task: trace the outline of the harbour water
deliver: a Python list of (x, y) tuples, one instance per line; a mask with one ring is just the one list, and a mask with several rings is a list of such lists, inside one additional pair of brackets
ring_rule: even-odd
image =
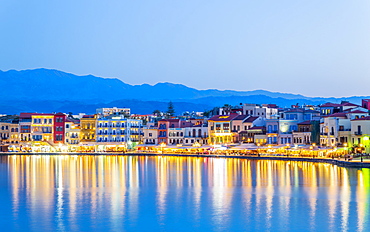
[(330, 164), (293, 161), (267, 160), (255, 160), (226, 158), (147, 156), (125, 156), (21, 155), (0, 156), (0, 197), (1, 201), (0, 214), (0, 228), (4, 231), (187, 231), (351, 231), (370, 231), (370, 169), (343, 168)]

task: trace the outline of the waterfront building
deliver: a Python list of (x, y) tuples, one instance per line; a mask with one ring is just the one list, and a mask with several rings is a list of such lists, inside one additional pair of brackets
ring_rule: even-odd
[(170, 144), (169, 143), (168, 136), (169, 128), (179, 128), (183, 125), (181, 125), (182, 121), (179, 119), (162, 119), (158, 121), (158, 143)]
[(200, 145), (199, 146), (208, 144), (208, 124), (204, 123), (203, 124), (199, 124), (191, 126), (186, 127), (184, 128), (184, 132), (183, 145), (188, 146), (193, 146), (196, 144)]
[(95, 142), (95, 132), (96, 126), (95, 128), (97, 118), (96, 115), (84, 115), (80, 120), (81, 136), (80, 141), (85, 143), (94, 142)]
[(279, 130), (279, 123), (280, 115), (274, 115), (267, 119), (266, 120), (266, 128), (267, 144), (273, 145), (277, 145), (278, 144)]
[(320, 126), (320, 141), (321, 145), (334, 147), (337, 146), (342, 146), (345, 144), (352, 146), (351, 133), (351, 120), (356, 119), (367, 117), (369, 113), (358, 110), (354, 110), (356, 111), (351, 111), (336, 113), (323, 117)]
[(62, 113), (55, 113), (53, 119), (53, 141), (54, 145), (64, 145), (65, 141), (65, 131), (66, 115)]
[[(320, 115), (320, 112), (312, 110), (306, 110), (302, 108), (295, 108), (293, 109), (289, 109), (280, 113), (281, 117), (282, 116), (279, 120), (279, 131), (277, 140), (278, 144), (282, 145), (287, 144), (291, 145), (290, 144), (294, 143), (293, 138), (294, 140), (293, 132), (298, 132), (298, 124), (303, 122), (306, 121), (310, 121), (316, 119), (318, 119)], [(304, 134), (303, 137), (304, 139)]]
[(143, 144), (148, 144), (157, 145), (158, 143), (158, 127), (153, 123), (148, 123), (143, 129)]
[(232, 114), (228, 115), (218, 115), (214, 116), (208, 120), (208, 126), (209, 144), (227, 144), (234, 143), (236, 142), (236, 138), (235, 134), (237, 134), (231, 131), (232, 127), (232, 120), (237, 117), (238, 117), (238, 114)]
[(242, 108), (242, 114), (256, 117), (260, 117), (269, 119), (274, 115), (278, 114), (278, 106), (274, 104), (265, 104), (261, 105), (255, 104), (251, 104), (245, 103)]
[(354, 147), (353, 152), (357, 153), (364, 153), (362, 152), (370, 153), (370, 140), (369, 142), (370, 134), (370, 116), (365, 116), (367, 117), (363, 117), (352, 119), (351, 122), (351, 140), (352, 146), (350, 147)]
[(107, 151), (111, 149), (115, 151), (122, 151), (125, 149), (131, 149), (140, 143), (143, 133), (143, 128), (141, 120), (132, 119), (128, 119), (124, 117), (124, 115), (113, 115), (105, 117), (96, 119), (96, 143), (98, 146), (98, 151)]
[(8, 122), (0, 122), (0, 140), (2, 144), (7, 144), (8, 142), (8, 140), (10, 132), (9, 127), (10, 129), (10, 123)]
[(67, 118), (65, 124), (65, 143), (68, 147), (68, 150), (71, 151), (78, 151), (79, 147), (80, 139), (80, 131), (81, 133), (80, 127), (80, 123), (78, 119)]
[(32, 142), (31, 144), (33, 153), (34, 152), (52, 152), (56, 151), (53, 145), (54, 141), (53, 131), (54, 127), (54, 115), (52, 114), (44, 114), (36, 113), (31, 115), (32, 120), (31, 123), (31, 136)]
[(240, 132), (243, 131), (243, 123), (246, 119), (250, 117), (251, 116), (245, 115), (238, 115), (238, 116), (234, 118), (231, 122), (231, 132), (235, 134), (235, 142), (240, 142), (241, 138), (240, 137)]
[(247, 130), (240, 132), (241, 143), (248, 143), (263, 144), (267, 143), (266, 127), (264, 126), (252, 126), (247, 129)]
[(298, 122), (298, 127), (297, 131), (293, 131), (293, 144), (302, 145), (310, 145), (312, 140), (311, 136), (312, 126), (311, 121), (309, 120), (299, 123)]
[(112, 107), (110, 108), (98, 108), (96, 111), (96, 115), (97, 113), (98, 117), (105, 117), (111, 115), (121, 115), (130, 116), (131, 112), (130, 108), (122, 108)]
[(20, 135), (20, 139), (23, 144), (24, 142), (24, 145), (30, 141), (32, 141), (31, 137), (31, 133), (32, 115), (35, 113), (20, 113), (19, 119)]
[(5, 145), (9, 145), (14, 147), (15, 145), (19, 144), (19, 117), (16, 115), (6, 115), (0, 117), (0, 140), (1, 144)]
[(175, 128), (169, 128), (168, 131), (168, 144), (173, 145), (183, 144), (184, 142), (184, 140), (185, 128), (177, 127)]
[(95, 144), (96, 136), (95, 138), (96, 132), (96, 125), (97, 115), (83, 115), (80, 119), (80, 148), (79, 146), (80, 151), (85, 152), (94, 152), (96, 149)]
[(244, 143), (265, 143), (267, 142), (266, 131), (266, 121), (267, 119), (263, 117), (255, 116), (249, 116), (243, 120), (242, 123), (241, 127), (242, 131), (239, 132), (239, 142)]

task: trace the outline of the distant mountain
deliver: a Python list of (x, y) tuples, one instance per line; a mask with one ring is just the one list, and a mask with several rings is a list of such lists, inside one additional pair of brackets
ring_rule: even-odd
[[(214, 89), (204, 90), (199, 90), (179, 84), (166, 83), (136, 85), (127, 84), (118, 79), (97, 77), (92, 75), (80, 76), (56, 70), (44, 69), (29, 70), (17, 71), (13, 70), (7, 71), (0, 71), (0, 84), (2, 87), (0, 94), (2, 101), (0, 104), (0, 113), (17, 113), (21, 111), (35, 111), (42, 112), (67, 111), (93, 113), (96, 108), (104, 106), (123, 106), (132, 108), (132, 112), (139, 113), (151, 113), (154, 109), (165, 110), (169, 101), (174, 101), (178, 113), (185, 111), (201, 111), (225, 104), (231, 104), (236, 105), (240, 103), (273, 103), (283, 106), (289, 106), (296, 103), (303, 104), (319, 104), (327, 102), (339, 102), (344, 98), (314, 98), (296, 94), (273, 92), (262, 90), (245, 91), (219, 90)], [(356, 103), (360, 103), (361, 98), (370, 98), (368, 97), (350, 97), (345, 99)]]
[[(168, 106), (168, 102), (152, 101), (145, 101), (130, 99), (126, 100), (118, 100), (107, 103), (101, 102), (94, 102), (68, 101), (46, 100), (19, 100), (2, 102), (0, 105), (0, 114), (18, 114), (21, 112), (36, 112), (41, 113), (60, 112), (64, 112), (66, 113), (71, 112), (75, 114), (80, 113), (92, 114), (95, 113), (97, 108), (108, 107), (127, 107), (131, 108), (131, 112), (141, 114), (151, 114), (155, 110), (166, 111)], [(202, 112), (213, 108), (213, 106), (205, 104), (184, 102), (174, 102), (175, 111), (180, 114), (186, 111), (193, 112), (191, 111)]]

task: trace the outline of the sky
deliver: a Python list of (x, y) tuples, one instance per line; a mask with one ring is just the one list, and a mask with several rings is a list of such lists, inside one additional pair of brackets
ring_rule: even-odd
[(134, 84), (166, 82), (179, 83), (199, 89), (212, 89), (249, 90), (262, 89), (272, 91), (302, 94), (308, 96), (333, 96), (370, 95), (370, 1), (366, 0), (278, 0), (228, 0), (215, 0), (211, 1), (189, 0), (185, 1), (173, 0), (137, 1), (113, 0), (100, 1), (92, 0), (43, 0), (0, 0), (0, 70), (46, 68), (51, 68), (79, 75), (90, 74), (102, 77), (116, 77), (129, 84)]

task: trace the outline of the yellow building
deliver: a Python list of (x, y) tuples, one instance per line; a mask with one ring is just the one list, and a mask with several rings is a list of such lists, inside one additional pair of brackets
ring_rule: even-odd
[(33, 152), (51, 152), (55, 151), (55, 149), (53, 145), (54, 143), (53, 133), (54, 121), (54, 115), (52, 114), (33, 114), (32, 116), (31, 127), (32, 143), (31, 147)]
[(220, 115), (214, 116), (208, 120), (208, 127), (209, 133), (208, 131), (209, 139), (209, 144), (226, 144), (235, 143), (237, 138), (237, 133), (233, 132), (232, 129), (232, 120), (239, 116), (237, 115), (231, 114), (233, 115)]
[(84, 115), (80, 120), (80, 141), (83, 142), (95, 142), (96, 137), (95, 133), (96, 129), (96, 122), (97, 118), (96, 115)]

